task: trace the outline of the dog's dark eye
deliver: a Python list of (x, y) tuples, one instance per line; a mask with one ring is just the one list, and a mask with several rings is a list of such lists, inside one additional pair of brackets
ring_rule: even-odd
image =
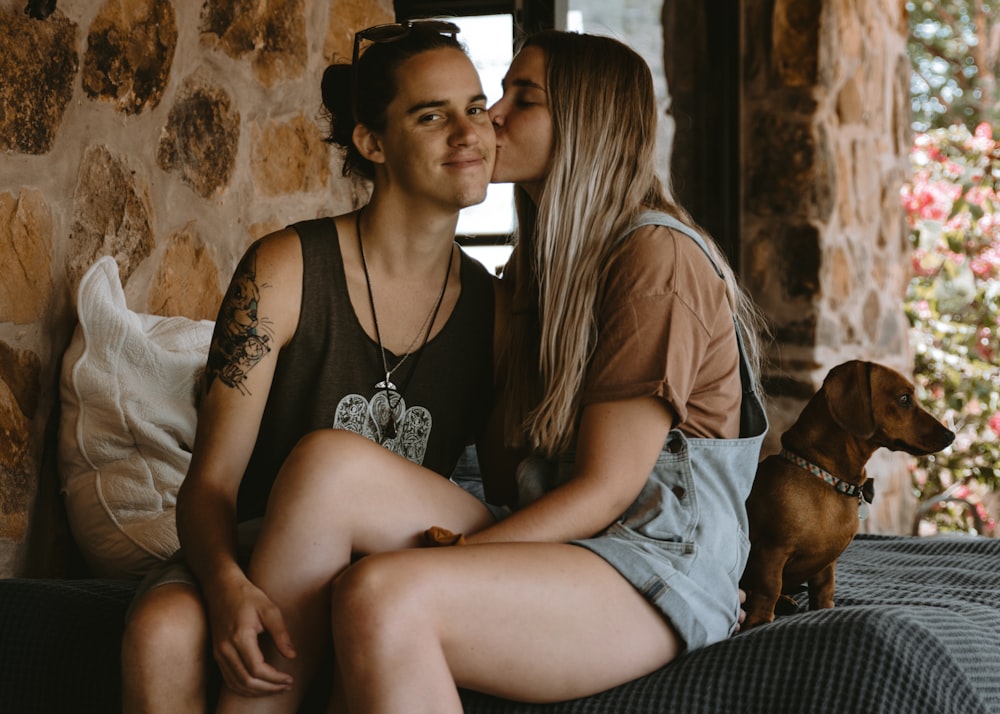
[(899, 397), (898, 402), (901, 407), (907, 408), (911, 408), (913, 405), (913, 400), (912, 396), (908, 394), (905, 394)]

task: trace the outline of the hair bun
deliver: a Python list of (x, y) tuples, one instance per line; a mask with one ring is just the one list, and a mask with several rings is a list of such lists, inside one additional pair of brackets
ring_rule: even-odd
[(354, 126), (353, 110), (351, 104), (351, 90), (352, 68), (351, 64), (331, 64), (324, 71), (321, 84), (322, 101), (331, 118), (331, 127), (330, 138), (332, 142), (343, 147), (351, 146)]

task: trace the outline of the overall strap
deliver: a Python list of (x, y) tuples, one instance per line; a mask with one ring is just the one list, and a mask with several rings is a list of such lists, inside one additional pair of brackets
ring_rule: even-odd
[(626, 232), (631, 233), (641, 227), (652, 225), (664, 226), (682, 232), (694, 240), (704, 253), (712, 265), (716, 273), (721, 278), (725, 277), (716, 263), (709, 249), (702, 236), (696, 231), (673, 216), (666, 213), (654, 211), (648, 211), (640, 214)]

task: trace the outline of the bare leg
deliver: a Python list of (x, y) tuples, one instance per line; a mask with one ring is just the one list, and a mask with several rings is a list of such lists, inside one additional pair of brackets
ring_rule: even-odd
[(335, 665), (334, 672), (330, 673), (332, 677), (332, 689), (331, 694), (325, 714), (346, 714), (348, 711), (345, 698), (345, 695), (336, 666)]
[(305, 437), (289, 456), (270, 494), (268, 509), (248, 570), (249, 578), (280, 607), (298, 656), (293, 660), (285, 659), (264, 642), (267, 661), (293, 676), (296, 684), (288, 693), (254, 699), (241, 699), (224, 689), (219, 711), (295, 711), (330, 640), (330, 601), (332, 580), (357, 556), (417, 546), (424, 529), (437, 524), (459, 532), (474, 532), (493, 522), (491, 514), (477, 499), (439, 475), (424, 469), (353, 433), (325, 429)]
[(160, 712), (196, 713), (206, 711), (206, 689), (209, 639), (206, 619), (200, 595), (194, 587), (181, 584), (165, 584), (150, 591), (136, 603), (126, 626), (122, 644), (123, 710), (126, 714)]
[(351, 567), (338, 582), (334, 596), (332, 627), (349, 711), (367, 714), (462, 712), (456, 685), (511, 699), (536, 702), (560, 701), (593, 694), (650, 672), (674, 658), (680, 650), (679, 638), (663, 616), (605, 561), (582, 547), (558, 544), (518, 543), (463, 546), (436, 550), (410, 551), (373, 556)]

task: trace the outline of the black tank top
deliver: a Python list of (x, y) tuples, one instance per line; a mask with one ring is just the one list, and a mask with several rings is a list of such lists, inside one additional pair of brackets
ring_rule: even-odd
[[(302, 244), (303, 284), (299, 323), (291, 341), (281, 351), (255, 446), (238, 494), (238, 520), (263, 516), (269, 492), (280, 466), (299, 439), (310, 431), (337, 426), (360, 433), (443, 475), (450, 474), (465, 446), (475, 438), (487, 415), (492, 397), (492, 348), (494, 309), (492, 278), (481, 264), (461, 252), (461, 294), (445, 326), (424, 346), (410, 355), (392, 376), (401, 398), (391, 400), (397, 417), (395, 430), (385, 426), (386, 391), (375, 386), (385, 376), (378, 344), (364, 332), (350, 302), (336, 228), (332, 219), (326, 218), (293, 224)], [(391, 367), (400, 357), (385, 353)]]

